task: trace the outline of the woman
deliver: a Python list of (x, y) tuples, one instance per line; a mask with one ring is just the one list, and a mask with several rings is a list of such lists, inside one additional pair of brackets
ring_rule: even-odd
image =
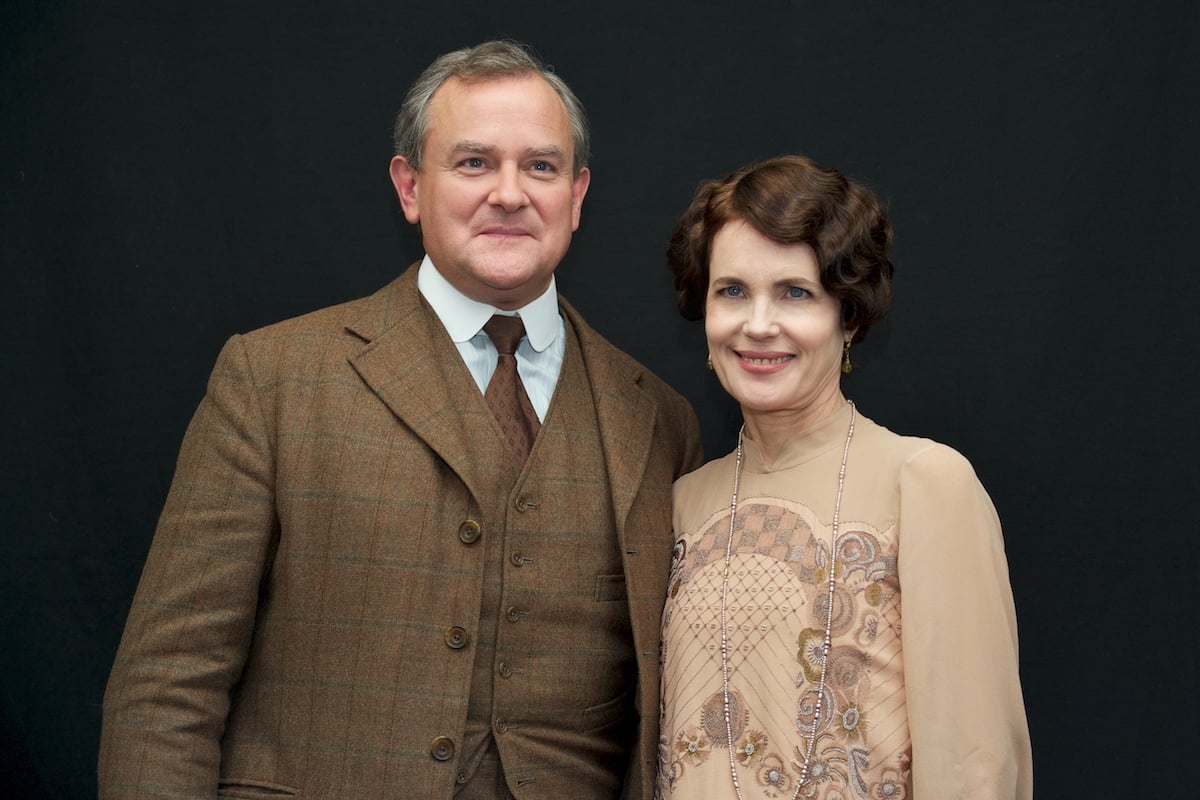
[(678, 480), (674, 490), (675, 551), (663, 624), (663, 711), (658, 789), (661, 798), (918, 798), (922, 800), (1031, 797), (1031, 757), (1018, 674), (1016, 624), (999, 521), (969, 463), (952, 449), (928, 440), (899, 436), (865, 418), (843, 395), (840, 376), (851, 371), (850, 350), (888, 312), (891, 295), (891, 223), (871, 192), (804, 158), (791, 155), (753, 165), (702, 186), (671, 239), (668, 255), (683, 316), (704, 319), (711, 368), (742, 409), (744, 422), (736, 451)]

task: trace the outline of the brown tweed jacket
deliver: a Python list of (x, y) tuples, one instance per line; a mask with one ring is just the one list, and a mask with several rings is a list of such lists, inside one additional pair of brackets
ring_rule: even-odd
[[(417, 291), (415, 267), (369, 297), (231, 338), (222, 351), (181, 449), (176, 475), (153, 541), (106, 692), (99, 769), (101, 798), (305, 797), (314, 798), (450, 798), (455, 770), (431, 756), (431, 729), (461, 738), (471, 666), (443, 642), (449, 626), (479, 618), (480, 581), (471, 577), (459, 528), (509, 496), (512, 470), (503, 468), (504, 450), (468, 440), (464, 416), (490, 413), (449, 338)], [(696, 416), (683, 398), (599, 336), (560, 298), (562, 313), (577, 335), (591, 383), (609, 481), (593, 489), (610, 492), (620, 537), (638, 668), (638, 734), (626, 797), (650, 799), (657, 751), (659, 626), (671, 550), (670, 492), (673, 479), (697, 466), (701, 457)]]

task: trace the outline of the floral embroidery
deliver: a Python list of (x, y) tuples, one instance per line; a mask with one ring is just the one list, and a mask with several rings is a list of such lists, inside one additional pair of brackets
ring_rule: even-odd
[(864, 531), (846, 531), (839, 536), (837, 559), (843, 566), (839, 576), (844, 577), (854, 570), (869, 567), (875, 563), (878, 544), (874, 537)]
[(840, 712), (840, 728), (846, 738), (852, 740), (861, 740), (867, 727), (865, 717), (859, 708), (855, 705), (851, 705)]
[(764, 789), (763, 794), (769, 798), (790, 796), (794, 779), (786, 766), (778, 756), (771, 754), (764, 757), (755, 774), (758, 785)]
[(898, 770), (890, 768), (883, 770), (879, 780), (871, 785), (869, 793), (870, 800), (907, 800), (907, 782), (902, 774)]
[(870, 769), (870, 752), (866, 747), (856, 746), (848, 749), (847, 765), (849, 772), (849, 781), (852, 787), (861, 795), (866, 795), (867, 787), (865, 780), (865, 775)]
[(678, 760), (671, 760), (670, 745), (668, 738), (660, 735), (658, 746), (658, 768), (656, 778), (656, 797), (662, 797), (673, 789), (683, 772), (683, 764)]
[(879, 625), (879, 616), (873, 613), (865, 615), (859, 630), (857, 638), (860, 645), (869, 646), (873, 643), (878, 635)]
[(798, 733), (805, 738), (823, 732), (828, 726), (834, 715), (834, 698), (829, 687), (826, 687), (820, 703), (820, 717), (817, 716), (817, 695), (819, 690), (817, 686), (809, 686), (801, 695), (797, 703), (797, 714), (795, 722)]
[[(715, 747), (727, 748), (728, 740), (724, 711), (723, 694), (717, 691), (708, 699), (701, 710), (701, 727)], [(731, 690), (729, 701), (729, 730), (735, 742), (741, 737), (749, 722), (749, 713), (740, 694)]]
[(829, 661), (826, 671), (826, 681), (842, 689), (853, 689), (869, 677), (868, 671), (870, 664), (870, 658), (862, 651), (855, 647), (844, 645), (833, 647), (829, 654)]
[[(880, 670), (895, 670), (899, 644), (900, 587), (897, 572), (897, 541), (893, 530), (878, 532), (859, 520), (847, 527), (830, 553), (828, 525), (809, 508), (789, 501), (755, 497), (740, 507), (734, 531), (735, 558), (729, 580), (730, 682), (728, 730), (719, 674), (704, 673), (705, 682), (677, 681), (666, 696), (656, 789), (660, 798), (691, 796), (697, 785), (717, 781), (729, 786), (729, 741), (743, 791), (772, 800), (789, 800), (796, 792), (814, 734), (806, 781), (798, 795), (807, 800), (911, 800), (911, 775), (907, 748), (880, 752), (872, 730), (892, 731), (892, 707), (871, 696)], [(688, 676), (702, 661), (720, 670), (719, 591), (729, 516), (717, 512), (701, 530), (680, 536), (672, 555), (668, 600), (663, 619), (663, 664), (665, 673)], [(828, 569), (838, 576), (832, 599), (831, 647), (825, 655), (825, 627), (829, 612)], [(789, 679), (795, 693), (772, 691), (753, 681)], [(791, 676), (776, 672), (778, 656), (794, 658)], [(825, 696), (817, 697), (822, 669), (825, 673)]]
[(751, 763), (756, 757), (761, 757), (765, 752), (767, 744), (767, 737), (765, 733), (755, 730), (749, 730), (744, 737), (737, 742), (735, 749), (735, 754), (739, 762), (744, 765)]
[(812, 683), (818, 683), (823, 658), (824, 630), (815, 628), (806, 628), (800, 632), (798, 639), (798, 649), (796, 658), (802, 666), (804, 679)]
[(692, 729), (679, 733), (675, 745), (675, 752), (682, 759), (690, 759), (692, 764), (697, 765), (705, 761), (711, 751), (711, 741), (704, 731), (696, 729)]
[(833, 614), (829, 615), (829, 597), (823, 586), (812, 603), (812, 616), (811, 623), (820, 628), (823, 635), (826, 624), (829, 621), (831, 634), (835, 636), (845, 633), (853, 625), (856, 614), (856, 606), (852, 592), (844, 584), (839, 584), (834, 587), (833, 598)]
[[(829, 734), (819, 736), (809, 770), (806, 791), (810, 797), (817, 791), (817, 787), (826, 784), (830, 786), (843, 785), (847, 782), (847, 771), (845, 767), (847, 760), (846, 751), (840, 747), (831, 739)], [(802, 767), (805, 753), (796, 746), (793, 767), (799, 771)]]
[(684, 565), (687, 554), (687, 544), (685, 538), (678, 538), (673, 546), (669, 575), (672, 580), (676, 580), (679, 576), (679, 572)]

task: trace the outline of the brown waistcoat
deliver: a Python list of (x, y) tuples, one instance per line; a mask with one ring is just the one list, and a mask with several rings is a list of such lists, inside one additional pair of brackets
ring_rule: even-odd
[[(498, 749), (509, 790), (520, 800), (569, 796), (585, 800), (616, 797), (626, 772), (635, 718), (633, 703), (636, 670), (624, 576), (609, 492), (579, 491), (579, 486), (604, 482), (606, 469), (589, 382), (575, 335), (570, 329), (559, 382), (525, 469), (512, 465), (513, 491), (485, 512), (481, 537), (486, 560), (481, 617), (476, 644), (464, 757), (459, 769), (467, 779), (490, 741)], [(483, 446), (507, 448), (493, 426), (481, 426), (474, 434)]]

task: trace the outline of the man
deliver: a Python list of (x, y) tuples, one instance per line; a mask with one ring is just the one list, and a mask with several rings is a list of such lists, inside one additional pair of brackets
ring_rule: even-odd
[[(413, 85), (398, 118), (391, 173), (405, 216), (420, 226), (427, 257), (375, 295), (230, 339), (187, 435), (106, 693), (100, 760), (101, 798), (279, 797), (344, 798), (651, 798), (657, 749), (659, 624), (671, 549), (670, 484), (700, 462), (698, 425), (685, 400), (597, 335), (555, 291), (554, 271), (569, 245), (589, 182), (586, 122), (571, 90), (518, 46), (493, 42), (440, 57)], [(516, 315), (527, 330), (513, 357), (496, 353), (490, 318)]]

